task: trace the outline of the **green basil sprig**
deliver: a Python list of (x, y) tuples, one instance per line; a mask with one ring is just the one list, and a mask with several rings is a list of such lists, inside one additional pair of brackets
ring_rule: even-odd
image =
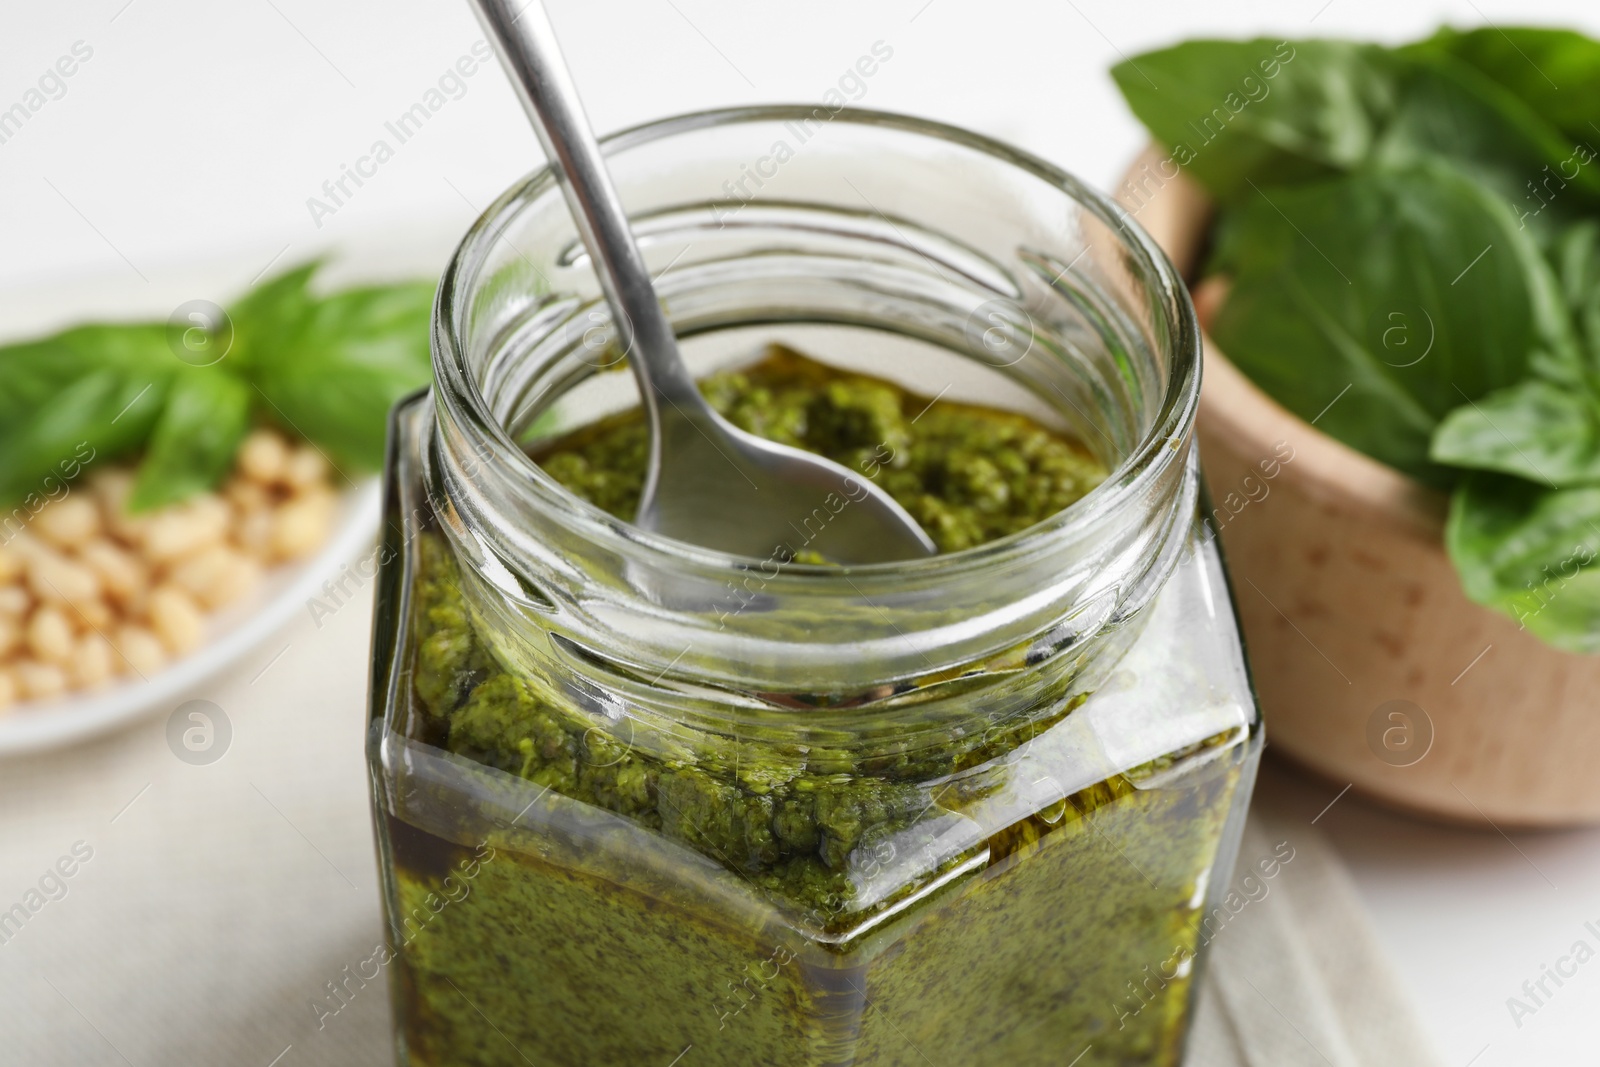
[(424, 282), (354, 288), (320, 297), (310, 287), (319, 264), (313, 261), (261, 283), (231, 309), (231, 345), (218, 361), (197, 367), (175, 353), (167, 323), (96, 324), (77, 327), (47, 338), (0, 347), (0, 502), (8, 506), (39, 490), (61, 461), (87, 442), (97, 463), (142, 453), (130, 507), (141, 510), (172, 504), (218, 484), (230, 469), (239, 444), (254, 424), (272, 424), (311, 441), (346, 472), (369, 471), (382, 466), (386, 413), (394, 401), (431, 378), (428, 325), (434, 287)]
[(1232, 280), (1211, 332), (1236, 364), (1285, 406), (1346, 443), (1452, 496), (1445, 543), (1470, 598), (1513, 616), (1553, 645), (1576, 652), (1600, 652), (1600, 42), (1569, 30), (1489, 28), (1467, 32), (1443, 29), (1428, 39), (1396, 48), (1344, 41), (1192, 41), (1129, 59), (1112, 72), (1134, 112), (1169, 150), (1171, 162), (1202, 183), (1219, 204), (1216, 238), (1206, 270)]

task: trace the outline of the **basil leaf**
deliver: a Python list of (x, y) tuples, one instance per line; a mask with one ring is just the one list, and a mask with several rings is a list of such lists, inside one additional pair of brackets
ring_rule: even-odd
[(1575, 147), (1553, 126), (1514, 95), (1469, 66), (1442, 54), (1410, 65), (1401, 83), (1398, 107), (1373, 155), (1388, 163), (1408, 163), (1423, 155), (1444, 155), (1504, 198), (1517, 216), (1520, 227), (1533, 227), (1542, 240), (1551, 241), (1563, 225), (1600, 201), (1600, 166), (1581, 166), (1574, 154)]
[(1600, 298), (1600, 222), (1590, 219), (1572, 225), (1553, 252), (1564, 299), (1575, 308), (1597, 302)]
[(187, 368), (176, 376), (165, 404), (156, 422), (129, 501), (130, 510), (137, 512), (178, 502), (215, 486), (229, 470), (238, 447), (248, 431), (254, 390), (244, 381), (219, 366)]
[(230, 308), (229, 314), (234, 330), (234, 345), (227, 358), (248, 376), (250, 368), (273, 360), (293, 343), (293, 338), (312, 314), (317, 302), (310, 289), (311, 280), (322, 264), (320, 260), (314, 260), (293, 268), (258, 285)]
[(266, 401), (265, 414), (329, 451), (336, 461), (366, 470), (382, 467), (387, 412), (396, 400), (430, 381), (431, 362), (428, 326), (435, 287), (431, 284), (417, 283), (349, 290), (317, 301), (271, 352), (254, 347), (248, 372)]
[(1467, 478), (1454, 494), (1445, 536), (1446, 545), (1468, 596), (1474, 601), (1503, 612), (1552, 645), (1576, 653), (1600, 653), (1600, 569), (1595, 566), (1600, 545), (1600, 486), (1548, 491), (1521, 479), (1478, 473)]
[(68, 387), (97, 372), (111, 371), (130, 380), (142, 377), (149, 384), (173, 372), (179, 364), (169, 348), (164, 324), (100, 324), (76, 327), (47, 338), (0, 347), (0, 427), (11, 429), (16, 423), (30, 418)]
[(1113, 67), (1111, 74), (1134, 113), (1170, 151), (1174, 162), (1187, 170), (1220, 199), (1251, 193), (1248, 181), (1262, 184), (1311, 179), (1354, 168), (1366, 159), (1394, 105), (1395, 64), (1379, 46), (1328, 40), (1286, 42), (1258, 39), (1250, 41), (1195, 40), (1137, 56)]
[(1502, 201), (1441, 160), (1423, 160), (1402, 169), (1374, 168), (1311, 185), (1263, 189), (1223, 219), (1224, 232), (1212, 265), (1234, 275), (1231, 290), (1210, 331), (1225, 353), (1280, 403), (1342, 441), (1427, 483), (1447, 485), (1455, 476), (1429, 460), (1429, 439), (1438, 421), (1462, 402), (1511, 385), (1524, 376), (1531, 348), (1563, 334), (1565, 314), (1552, 273)]
[(74, 477), (82, 465), (114, 459), (141, 447), (163, 403), (170, 378), (181, 365), (168, 348), (164, 324), (82, 326), (45, 339), (0, 347), (0, 504), (9, 505), (34, 493), (49, 493), (51, 478)]
[(1600, 133), (1594, 126), (1600, 116), (1600, 42), (1575, 31), (1549, 28), (1487, 26), (1463, 32), (1445, 26), (1429, 39), (1409, 47), (1415, 53), (1445, 54), (1469, 65), (1510, 92), (1569, 137), (1600, 145)]
[(1451, 411), (1434, 434), (1431, 451), (1433, 460), (1459, 467), (1512, 474), (1540, 484), (1562, 486), (1600, 483), (1600, 405), (1589, 392), (1532, 378)]
[(1558, 273), (1564, 297), (1570, 309), (1575, 339), (1572, 345), (1557, 352), (1559, 370), (1549, 375), (1554, 380), (1580, 385), (1592, 391), (1600, 392), (1600, 222), (1587, 220), (1572, 227), (1554, 251)]

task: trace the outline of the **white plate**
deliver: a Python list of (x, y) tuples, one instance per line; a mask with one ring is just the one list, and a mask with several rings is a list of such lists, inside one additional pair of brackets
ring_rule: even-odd
[(201, 647), (146, 680), (119, 681), (107, 689), (54, 701), (21, 703), (0, 714), (0, 757), (68, 744), (115, 727), (150, 712), (175, 706), (176, 698), (229, 669), (284, 627), (297, 612), (309, 612), (308, 601), (322, 592), (322, 583), (340, 568), (374, 546), (381, 512), (381, 485), (375, 477), (346, 492), (326, 544), (311, 558), (274, 568), (253, 596), (207, 618), (207, 639)]

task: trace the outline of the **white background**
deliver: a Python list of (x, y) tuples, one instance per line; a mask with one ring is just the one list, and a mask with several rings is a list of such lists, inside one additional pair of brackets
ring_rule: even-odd
[[(482, 36), (463, 1), (270, 0), (81, 0), (51, 4), (10, 2), (0, 21), (0, 110), (12, 105), (78, 40), (94, 55), (0, 150), (0, 334), (35, 328), (28, 292), (81, 279), (98, 301), (78, 313), (167, 312), (174, 293), (224, 300), (261, 269), (367, 242), (437, 248), (539, 158), (536, 146), (499, 71), (486, 67), (333, 216), (317, 227), (305, 202), (385, 134), (383, 126), (416, 102)], [(1131, 3), (1126, 0), (909, 0), (780, 4), (768, 0), (551, 0), (550, 9), (595, 124), (602, 132), (684, 111), (754, 102), (816, 102), (877, 40), (894, 54), (868, 82), (860, 106), (917, 113), (1006, 138), (1107, 188), (1144, 139), (1105, 73), (1121, 56), (1191, 35), (1341, 35), (1394, 41), (1425, 34), (1442, 20), (1469, 27), (1486, 21), (1564, 23), (1600, 32), (1600, 8), (1577, 2), (1447, 4), (1309, 0), (1251, 3)], [(1402, 977), (1448, 1067), (1600, 1062), (1600, 961), (1592, 962), (1519, 1030), (1504, 1003), (1600, 919), (1600, 839), (1593, 834), (1502, 835), (1439, 829), (1382, 814), (1347, 796), (1319, 819), (1349, 861)], [(1305, 785), (1307, 811), (1319, 809), (1341, 783)]]

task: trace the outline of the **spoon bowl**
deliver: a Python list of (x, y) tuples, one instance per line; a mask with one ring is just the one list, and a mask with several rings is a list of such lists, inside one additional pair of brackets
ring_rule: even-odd
[(653, 466), (642, 495), (636, 525), (728, 553), (788, 560), (802, 553), (816, 553), (832, 562), (869, 563), (888, 562), (933, 554), (928, 536), (894, 499), (845, 467), (799, 449), (771, 442), (736, 428), (707, 407), (697, 411), (674, 411), (661, 417), (659, 454), (673, 460)]

